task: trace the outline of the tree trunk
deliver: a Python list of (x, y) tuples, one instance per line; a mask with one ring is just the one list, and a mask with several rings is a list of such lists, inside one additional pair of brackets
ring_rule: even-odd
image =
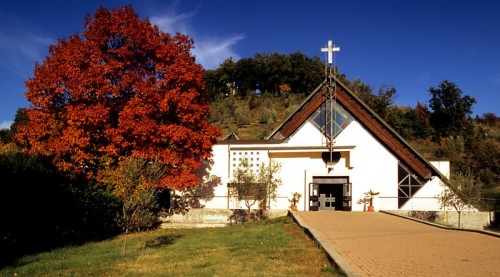
[(122, 251), (122, 255), (124, 256), (126, 255), (127, 239), (128, 228), (127, 227), (125, 234), (124, 242)]

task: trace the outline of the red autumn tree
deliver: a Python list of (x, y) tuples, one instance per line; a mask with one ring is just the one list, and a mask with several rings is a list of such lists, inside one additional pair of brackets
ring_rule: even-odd
[(137, 155), (148, 158), (153, 156), (161, 159), (166, 168), (166, 174), (159, 186), (181, 189), (199, 184), (199, 180), (193, 171), (200, 168), (202, 162), (211, 156), (212, 145), (221, 131), (208, 123), (209, 105), (201, 96), (203, 69), (190, 53), (193, 43), (189, 37), (179, 34), (172, 36), (161, 31), (147, 20), (140, 19), (130, 6), (114, 10), (98, 9), (92, 17), (86, 16), (83, 32), (58, 41), (57, 45), (50, 46), (48, 56), (42, 64), (35, 64), (34, 77), (26, 82), (26, 96), (32, 105), (26, 112), (29, 118), (28, 124), (19, 127), (15, 137), (29, 152), (51, 157), (55, 165), (62, 170), (94, 178), (106, 167), (116, 165), (123, 157)]

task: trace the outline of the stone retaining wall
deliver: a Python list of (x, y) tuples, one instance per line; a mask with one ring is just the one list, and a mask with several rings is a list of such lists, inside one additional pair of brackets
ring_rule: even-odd
[[(461, 228), (468, 229), (484, 230), (490, 223), (493, 220), (494, 214), (493, 212), (475, 212), (463, 211), (461, 214)], [(451, 227), (458, 227), (458, 213), (455, 211), (438, 211), (437, 214), (438, 215), (435, 223), (440, 224)], [(409, 211), (386, 211), (388, 212), (405, 216), (409, 216)]]
[[(162, 223), (160, 228), (166, 228), (199, 227), (219, 227), (226, 226), (233, 211), (229, 209), (212, 209), (203, 208), (199, 209), (192, 209), (184, 214), (175, 214), (171, 216), (165, 218), (161, 218)], [(286, 216), (288, 212), (287, 210), (270, 210), (265, 212), (269, 218), (273, 218), (281, 216)]]

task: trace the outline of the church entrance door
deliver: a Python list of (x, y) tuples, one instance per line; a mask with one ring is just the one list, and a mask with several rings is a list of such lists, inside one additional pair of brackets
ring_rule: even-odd
[(350, 211), (352, 208), (352, 194), (351, 196), (352, 186), (348, 177), (313, 177), (313, 181), (310, 185), (309, 202), (309, 211), (326, 210), (337, 210)]

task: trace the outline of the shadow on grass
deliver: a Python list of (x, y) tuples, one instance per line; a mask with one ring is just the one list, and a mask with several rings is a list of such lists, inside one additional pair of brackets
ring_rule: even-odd
[(11, 265), (16, 265), (21, 257), (51, 250), (60, 247), (82, 244), (91, 241), (98, 241), (117, 235), (120, 230), (117, 226), (115, 220), (119, 207), (119, 202), (110, 194), (102, 191), (90, 190), (87, 183), (64, 177), (47, 162), (37, 157), (17, 153), (8, 155), (0, 155), (0, 174), (1, 178), (0, 193), (0, 268)]
[(180, 234), (168, 234), (170, 235), (166, 235), (160, 236), (148, 241), (146, 241), (145, 246), (147, 248), (152, 248), (156, 249), (165, 246), (173, 244), (176, 240), (182, 237)]

